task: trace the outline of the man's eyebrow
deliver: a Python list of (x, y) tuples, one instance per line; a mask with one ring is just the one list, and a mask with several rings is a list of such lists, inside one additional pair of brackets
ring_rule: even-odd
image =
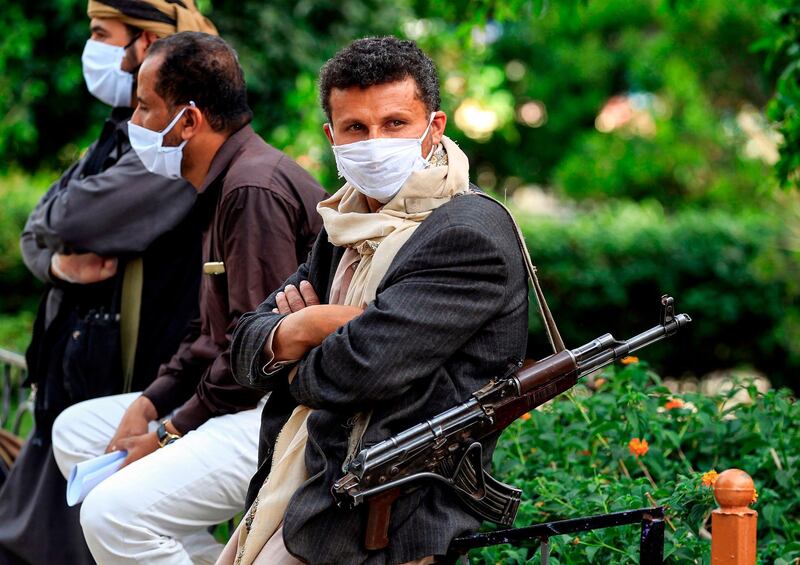
[(400, 120), (407, 121), (414, 118), (414, 112), (401, 110), (397, 109), (393, 109), (380, 117), (380, 121)]
[(102, 26), (98, 25), (92, 25), (90, 28), (90, 32), (93, 33), (106, 33), (106, 31)]

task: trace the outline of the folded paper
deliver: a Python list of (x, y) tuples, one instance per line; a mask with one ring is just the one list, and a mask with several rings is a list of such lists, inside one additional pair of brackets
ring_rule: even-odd
[(66, 499), (69, 506), (73, 506), (83, 501), (90, 491), (100, 483), (118, 470), (122, 465), (127, 453), (126, 451), (115, 451), (80, 463), (73, 467), (68, 480)]

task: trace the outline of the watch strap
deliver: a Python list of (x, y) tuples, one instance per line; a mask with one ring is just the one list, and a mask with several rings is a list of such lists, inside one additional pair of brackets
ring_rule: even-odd
[(166, 424), (167, 420), (163, 419), (159, 424), (156, 431), (159, 447), (164, 447), (177, 440), (182, 436), (180, 436), (169, 432), (166, 428)]

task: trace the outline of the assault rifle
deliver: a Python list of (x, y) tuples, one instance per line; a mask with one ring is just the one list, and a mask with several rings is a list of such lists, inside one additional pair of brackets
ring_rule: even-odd
[(495, 378), (473, 394), (471, 399), (413, 427), (357, 453), (344, 470), (346, 474), (333, 484), (332, 491), (340, 506), (351, 508), (366, 502), (370, 504), (365, 545), (369, 551), (386, 547), (391, 505), (404, 489), (411, 488), (420, 480), (431, 480), (446, 484), (454, 490), (466, 506), (485, 519), (504, 526), (513, 525), (521, 497), (521, 490), (494, 479), (483, 469), (481, 440), (500, 432), (522, 415), (573, 387), (579, 379), (637, 350), (674, 334), (692, 319), (686, 314), (674, 314), (674, 298), (664, 295), (661, 300), (661, 319), (658, 325), (626, 341), (618, 341), (610, 334), (605, 334), (576, 349), (560, 351), (539, 361), (516, 367), (502, 378)]

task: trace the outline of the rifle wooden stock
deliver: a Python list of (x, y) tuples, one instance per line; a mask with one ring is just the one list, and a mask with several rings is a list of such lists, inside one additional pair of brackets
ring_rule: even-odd
[(393, 503), (401, 494), (400, 488), (395, 488), (371, 498), (368, 502), (369, 507), (366, 532), (365, 537), (365, 546), (368, 551), (383, 549), (388, 545), (388, 530), (391, 513), (391, 507)]

